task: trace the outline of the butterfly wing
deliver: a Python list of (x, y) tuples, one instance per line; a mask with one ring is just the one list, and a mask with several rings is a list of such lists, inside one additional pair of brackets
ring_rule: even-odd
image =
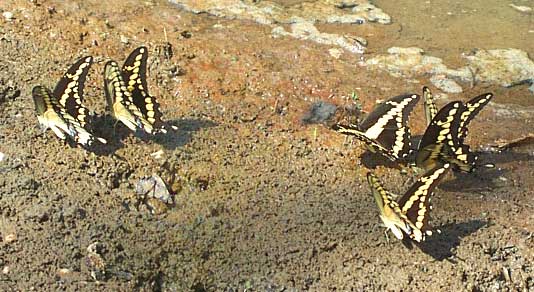
[(424, 241), (426, 235), (432, 235), (431, 227), (428, 222), (430, 210), (432, 209), (430, 202), (435, 188), (443, 178), (451, 165), (447, 163), (448, 164), (439, 165), (428, 171), (414, 183), (411, 187), (397, 202), (401, 211), (413, 226), (412, 231), (409, 235), (412, 240), (419, 242)]
[(149, 95), (147, 84), (147, 69), (148, 51), (146, 47), (139, 47), (130, 54), (126, 60), (122, 68), (122, 75), (126, 83), (127, 89), (131, 94), (133, 103), (138, 109), (146, 121), (148, 121), (149, 125), (144, 125), (146, 129), (153, 129), (157, 132), (160, 131), (166, 133), (165, 129), (163, 128), (162, 115), (157, 101), (155, 97)]
[[(152, 130), (149, 122), (145, 120), (142, 114), (138, 108), (133, 102), (131, 93), (127, 88), (126, 84), (122, 76), (121, 71), (118, 65), (115, 61), (109, 61), (105, 64), (104, 75), (104, 87), (108, 108), (114, 117), (128, 127), (131, 131), (137, 131), (137, 129), (144, 129), (148, 131)], [(145, 128), (145, 124), (150, 127), (147, 129)]]
[(474, 165), (476, 158), (469, 150), (468, 146), (459, 143), (458, 136), (460, 121), (460, 115), (463, 110), (463, 105), (459, 100), (446, 105), (437, 113), (428, 126), (419, 144), (418, 151), (416, 157), (416, 164), (421, 167), (427, 170), (432, 169), (441, 163), (449, 162), (454, 164), (462, 170), (471, 169)]
[(436, 115), (438, 111), (432, 94), (429, 88), (425, 86), (424, 85), (423, 90), (424, 108), (426, 120), (428, 125)]
[[(51, 129), (60, 139), (66, 139), (67, 135), (73, 139), (74, 141), (83, 146), (90, 146), (94, 141), (95, 137), (84, 128), (76, 118), (69, 114), (66, 110), (57, 100), (55, 96), (46, 88), (42, 86), (37, 86), (32, 90), (32, 94), (36, 108), (39, 123), (44, 126)], [(106, 140), (101, 138), (96, 138), (102, 143), (106, 143)]]
[(406, 157), (411, 151), (411, 135), (408, 126), (408, 121), (409, 115), (420, 98), (418, 94), (412, 94), (408, 95), (402, 95), (391, 98), (377, 106), (360, 125), (359, 128), (368, 138), (374, 140), (384, 148), (391, 150), (395, 157), (401, 158)]
[(62, 140), (66, 139), (66, 134), (70, 136), (74, 136), (74, 130), (62, 116), (60, 113), (61, 109), (57, 101), (50, 91), (45, 86), (38, 85), (33, 88), (32, 93), (32, 97), (34, 102), (39, 124), (45, 128), (50, 128)]
[(379, 209), (380, 218), (386, 227), (393, 232), (398, 239), (403, 239), (404, 234), (412, 234), (412, 229), (406, 217), (402, 213), (400, 208), (393, 198), (393, 194), (383, 188), (382, 184), (378, 178), (370, 172), (367, 175), (367, 179), (370, 186), (377, 205)]
[(472, 120), (493, 97), (493, 93), (487, 93), (478, 96), (472, 99), (465, 104), (465, 108), (461, 115), (459, 131), (458, 136), (459, 134), (459, 140), (462, 144), (467, 135), (468, 130), (467, 127)]
[(378, 152), (386, 157), (391, 160), (394, 161), (398, 159), (398, 156), (390, 149), (388, 149), (379, 144), (375, 141), (367, 137), (364, 132), (359, 131), (357, 126), (353, 125), (347, 125), (337, 124), (333, 126), (334, 130), (340, 133), (347, 135), (355, 136), (359, 140), (365, 143), (368, 148), (373, 152)]
[(84, 84), (91, 65), (92, 65), (93, 59), (91, 56), (87, 56), (80, 59), (70, 67), (57, 84), (53, 91), (53, 95), (68, 114), (76, 119), (83, 128), (88, 124), (88, 112), (87, 108), (83, 106), (83, 94)]

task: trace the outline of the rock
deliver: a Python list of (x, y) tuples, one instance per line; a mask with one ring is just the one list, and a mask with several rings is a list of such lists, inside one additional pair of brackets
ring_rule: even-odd
[(87, 247), (87, 254), (85, 258), (85, 263), (89, 271), (92, 278), (97, 281), (104, 280), (106, 277), (106, 264), (100, 253), (102, 248), (100, 243), (96, 242), (91, 244)]
[(520, 12), (527, 13), (533, 12), (531, 11), (534, 10), (530, 7), (526, 6), (520, 6), (512, 4), (509, 4), (509, 6), (516, 10)]
[(120, 38), (121, 43), (126, 44), (130, 43), (129, 42), (129, 41), (128, 37), (127, 37), (123, 35), (121, 35)]
[(440, 58), (425, 55), (424, 50), (415, 47), (405, 48), (393, 47), (388, 50), (388, 54), (381, 55), (377, 55), (367, 60), (364, 65), (368, 67), (385, 71), (396, 77), (411, 78), (421, 77), (431, 75), (431, 81), (438, 87), (446, 88), (450, 93), (459, 92), (460, 86), (454, 81), (459, 81), (472, 83), (477, 82), (484, 82), (501, 85), (507, 87), (527, 82), (534, 78), (534, 62), (529, 59), (526, 52), (516, 49), (477, 50), (469, 54), (463, 54), (466, 61), (466, 66), (455, 69), (451, 69), (446, 66)]
[[(343, 51), (336, 48), (332, 48), (328, 50), (329, 53), (333, 58), (338, 59), (340, 58), (343, 52)], [(0, 160), (1, 162), (1, 157)]]
[(154, 157), (156, 159), (160, 159), (164, 158), (164, 154), (165, 154), (163, 150), (158, 150), (160, 151), (157, 151), (153, 153), (150, 154), (150, 156)]
[(333, 117), (337, 109), (337, 106), (331, 103), (323, 101), (319, 101), (312, 104), (308, 112), (303, 116), (302, 120), (305, 124), (322, 123), (326, 122)]
[(16, 234), (12, 233), (9, 234), (8, 234), (4, 237), (3, 242), (4, 240), (4, 243), (8, 244), (13, 242), (17, 240), (17, 238)]
[(534, 62), (530, 60), (527, 53), (521, 50), (509, 48), (511, 49), (478, 50), (473, 54), (464, 56), (468, 61), (468, 67), (470, 67), (473, 72), (475, 72), (477, 81), (481, 81), (498, 84), (507, 87), (522, 83), (523, 83), (527, 80), (534, 78)]
[(65, 268), (60, 268), (56, 273), (56, 275), (60, 278), (62, 278), (70, 275), (73, 272), (69, 269)]
[(173, 196), (171, 195), (162, 179), (157, 175), (152, 175), (151, 177), (147, 177), (140, 179), (136, 186), (136, 193), (138, 197), (138, 204), (142, 203), (146, 205), (151, 213), (155, 215), (161, 214), (166, 212), (170, 205), (174, 204)]
[[(395, 76), (399, 77), (412, 78), (428, 74), (441, 74), (450, 75), (450, 70), (443, 63), (442, 59), (431, 56), (426, 56), (423, 49), (415, 47), (404, 48), (396, 47), (388, 48), (388, 55), (378, 55), (369, 59), (364, 63), (367, 67), (384, 70)], [(465, 76), (469, 77), (470, 73), (466, 71)]]
[(441, 90), (448, 93), (460, 93), (463, 91), (461, 86), (457, 84), (454, 80), (448, 79), (446, 76), (442, 75), (435, 75), (430, 78), (430, 82), (435, 86)]
[(314, 41), (321, 44), (338, 46), (353, 53), (364, 54), (365, 48), (356, 38), (350, 39), (336, 34), (322, 33), (314, 26), (314, 24), (303, 19), (301, 19), (291, 25), (291, 32), (287, 32), (282, 26), (275, 27), (272, 31), (272, 35), (276, 37), (281, 36), (290, 36), (298, 39)]
[(5, 154), (1, 152), (0, 153), (0, 162), (2, 162), (4, 160), (5, 156)]
[(7, 21), (12, 21), (14, 18), (14, 14), (12, 12), (6, 11), (7, 12), (3, 12), (2, 15), (5, 19)]
[(171, 2), (188, 11), (195, 13), (205, 13), (220, 17), (231, 19), (239, 19), (252, 20), (262, 24), (293, 23), (295, 18), (300, 18), (313, 23), (317, 22), (330, 23), (342, 23), (361, 24), (367, 21), (385, 24), (391, 23), (391, 17), (375, 6), (365, 0), (352, 1), (342, 0), (326, 0), (308, 1), (288, 6), (283, 6), (272, 1), (213, 0), (171, 0)]

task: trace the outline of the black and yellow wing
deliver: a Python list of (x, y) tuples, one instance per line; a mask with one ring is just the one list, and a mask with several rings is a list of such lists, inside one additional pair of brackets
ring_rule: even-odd
[(409, 115), (420, 98), (418, 94), (409, 94), (394, 97), (378, 105), (366, 118), (359, 126), (351, 125), (335, 125), (334, 130), (344, 134), (355, 136), (364, 142), (372, 150), (377, 150), (391, 160), (395, 160), (406, 157), (411, 151), (411, 134), (408, 125)]
[(485, 93), (474, 98), (465, 103), (464, 109), (460, 117), (460, 124), (458, 134), (460, 143), (463, 143), (467, 135), (468, 131), (467, 126), (482, 109), (486, 105), (488, 104), (493, 97), (493, 93)]
[(145, 120), (142, 114), (138, 108), (133, 102), (131, 93), (127, 88), (126, 84), (122, 76), (121, 69), (115, 61), (109, 61), (105, 64), (104, 73), (104, 88), (108, 109), (110, 111), (114, 118), (120, 121), (132, 131), (137, 131), (137, 129), (142, 129), (150, 133), (152, 129), (149, 122)]
[(53, 90), (53, 95), (68, 114), (76, 119), (83, 128), (88, 124), (89, 113), (87, 109), (83, 104), (83, 93), (85, 81), (93, 61), (92, 56), (87, 56), (80, 59), (72, 65), (62, 77)]
[(424, 241), (426, 236), (432, 235), (432, 228), (428, 222), (430, 217), (430, 212), (432, 208), (431, 203), (431, 198), (435, 188), (444, 177), (450, 166), (450, 164), (446, 163), (445, 164), (436, 166), (428, 171), (415, 182), (410, 188), (397, 202), (402, 214), (406, 217), (412, 227), (412, 231), (409, 235), (412, 240), (419, 242)]
[(435, 188), (443, 178), (451, 164), (436, 165), (436, 167), (428, 171), (414, 183), (406, 193), (397, 201), (394, 200), (394, 194), (386, 190), (378, 178), (370, 172), (367, 175), (368, 182), (372, 190), (376, 202), (379, 209), (379, 215), (386, 228), (392, 231), (397, 238), (403, 240), (405, 233), (412, 240), (418, 242), (424, 241), (426, 237), (432, 234), (432, 229), (429, 223), (431, 206), (430, 201), (432, 195)]
[(438, 111), (437, 107), (435, 103), (434, 98), (432, 93), (428, 87), (424, 86), (423, 90), (424, 110), (427, 123), (427, 125), (429, 125), (433, 118), (434, 118)]
[(367, 179), (373, 194), (374, 198), (379, 210), (379, 216), (387, 229), (391, 230), (396, 237), (401, 240), (404, 238), (404, 234), (411, 234), (413, 229), (413, 224), (410, 223), (406, 216), (403, 215), (399, 206), (395, 200), (393, 194), (385, 189), (382, 183), (373, 173), (369, 172), (367, 175)]
[(40, 85), (36, 85), (32, 91), (32, 95), (39, 124), (45, 129), (50, 128), (60, 139), (65, 140), (67, 135), (71, 137), (75, 137), (76, 131), (70, 121), (66, 120), (63, 111), (55, 97), (52, 94), (49, 89)]
[(339, 133), (356, 137), (359, 140), (365, 143), (366, 147), (371, 151), (375, 153), (380, 153), (391, 161), (395, 161), (399, 158), (397, 154), (391, 149), (386, 148), (374, 140), (367, 137), (364, 132), (361, 132), (357, 126), (353, 125), (346, 125), (338, 124), (333, 126), (333, 129)]
[(75, 142), (83, 146), (89, 146), (93, 143), (95, 139), (102, 143), (106, 143), (105, 139), (93, 136), (88, 130), (89, 112), (83, 104), (83, 91), (85, 80), (92, 62), (92, 57), (88, 56), (80, 59), (70, 67), (57, 84), (53, 92), (50, 92), (46, 87), (38, 85), (32, 90), (32, 94), (36, 109), (38, 119), (40, 124), (46, 128), (51, 128), (59, 138), (64, 139), (68, 136), (72, 138)]
[(460, 125), (460, 116), (463, 110), (463, 104), (459, 100), (448, 104), (438, 111), (427, 128), (420, 141), (416, 157), (416, 165), (427, 170), (432, 169), (441, 164), (449, 162), (453, 164), (462, 171), (471, 171), (475, 164), (476, 156), (469, 151), (469, 147), (460, 143), (458, 137), (458, 133)]
[(127, 58), (122, 68), (122, 76), (126, 84), (128, 90), (131, 94), (133, 104), (137, 107), (143, 118), (150, 124), (144, 127), (154, 129), (154, 133), (159, 132), (165, 133), (164, 125), (162, 121), (162, 115), (159, 104), (156, 99), (148, 93), (147, 78), (147, 69), (148, 51), (146, 47), (139, 47), (134, 50)]

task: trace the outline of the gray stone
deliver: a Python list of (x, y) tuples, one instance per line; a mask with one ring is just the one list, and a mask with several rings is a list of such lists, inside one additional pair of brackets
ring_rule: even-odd
[(14, 16), (15, 15), (11, 12), (8, 11), (4, 12), (3, 11), (2, 15), (5, 19), (5, 20), (9, 21), (13, 20)]
[(154, 175), (140, 179), (136, 185), (136, 194), (148, 198), (153, 198), (158, 199), (167, 204), (173, 204), (173, 199), (165, 184), (159, 175), (154, 174)]
[(232, 0), (168, 0), (171, 2), (188, 11), (195, 13), (207, 13), (216, 16), (231, 19), (241, 19), (252, 20), (262, 24), (291, 23), (295, 22), (295, 18), (300, 18), (313, 23), (317, 22), (330, 23), (344, 23), (361, 24), (367, 21), (385, 24), (391, 23), (391, 17), (375, 6), (370, 3), (366, 0), (348, 1), (342, 0), (319, 0), (311, 2), (303, 2), (287, 7), (281, 5), (270, 1), (260, 1), (256, 2), (252, 1)]
[(319, 101), (312, 104), (308, 112), (303, 116), (302, 120), (305, 124), (324, 123), (331, 119), (334, 115), (337, 109), (337, 106), (331, 103), (323, 101)]
[(392, 47), (388, 50), (388, 54), (377, 55), (367, 60), (364, 65), (373, 69), (377, 69), (389, 72), (392, 76), (406, 78), (416, 78), (430, 75), (432, 81), (436, 86), (444, 89), (451, 93), (457, 92), (460, 88), (456, 81), (467, 82), (471, 83), (478, 82), (484, 82), (508, 87), (513, 85), (522, 84), (534, 78), (534, 62), (530, 60), (526, 52), (516, 49), (481, 50), (477, 50), (470, 54), (463, 55), (466, 61), (466, 65), (457, 69), (452, 69), (447, 67), (440, 58), (425, 55), (424, 50), (415, 47), (407, 48)]
[(460, 93), (463, 91), (461, 86), (453, 80), (450, 79), (443, 75), (435, 75), (430, 78), (430, 82), (435, 86), (441, 90), (448, 93)]
[(365, 50), (365, 46), (360, 43), (363, 41), (356, 38), (349, 38), (335, 34), (323, 33), (316, 28), (313, 23), (302, 19), (301, 19), (291, 25), (291, 32), (287, 32), (282, 26), (275, 27), (272, 31), (272, 35), (276, 37), (283, 36), (289, 36), (303, 40), (308, 40), (322, 44), (336, 46), (338, 46), (353, 53), (363, 54)]
[(527, 80), (534, 78), (534, 63), (528, 56), (526, 52), (516, 49), (508, 48), (510, 49), (481, 50), (477, 50), (474, 54), (464, 56), (468, 61), (468, 65), (475, 73), (477, 81), (481, 81), (498, 84), (507, 87), (515, 85), (526, 81)]

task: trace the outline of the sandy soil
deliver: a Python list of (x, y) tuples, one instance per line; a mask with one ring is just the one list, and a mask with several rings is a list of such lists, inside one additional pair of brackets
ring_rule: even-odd
[[(101, 5), (100, 1), (36, 1), (10, 0), (0, 2), (0, 10), (13, 12), (14, 20), (0, 19), (0, 152), (6, 155), (0, 164), (0, 291), (92, 290), (101, 291), (282, 291), (413, 290), (526, 291), (534, 289), (534, 199), (534, 147), (529, 145), (498, 153), (483, 153), (482, 160), (495, 162), (498, 168), (467, 175), (450, 173), (436, 192), (432, 223), (443, 231), (422, 245), (409, 250), (391, 236), (387, 243), (364, 175), (371, 167), (386, 183), (388, 188), (400, 193), (407, 189), (416, 174), (402, 175), (396, 167), (384, 166), (382, 158), (365, 153), (359, 144), (328, 129), (334, 121), (356, 119), (350, 116), (356, 106), (350, 95), (355, 90), (366, 112), (377, 100), (408, 92), (418, 92), (427, 79), (418, 84), (356, 66), (360, 56), (345, 53), (338, 60), (329, 55), (327, 46), (293, 39), (270, 37), (270, 27), (238, 20), (226, 20), (183, 12), (162, 1), (124, 1)], [(122, 63), (129, 52), (141, 44), (150, 48), (149, 88), (162, 104), (165, 119), (179, 130), (151, 139), (136, 138), (122, 125), (116, 126), (105, 110), (102, 75), (103, 65), (110, 57)], [(66, 145), (49, 131), (43, 133), (38, 127), (30, 91), (38, 83), (52, 88), (69, 65), (86, 54), (96, 58), (86, 85), (86, 104), (96, 112), (96, 133), (110, 142), (92, 152)], [(480, 84), (453, 98), (465, 99), (490, 90), (498, 95), (470, 126), (469, 143), (477, 150), (501, 140), (515, 139), (532, 132), (534, 111), (531, 94), (523, 87), (507, 89)], [(159, 173), (175, 196), (175, 206), (161, 214), (151, 214), (133, 191), (140, 178)], [(336, 116), (322, 123), (304, 124), (312, 104), (321, 101), (338, 105)], [(410, 118), (414, 134), (421, 134), (425, 127), (421, 103)], [(97, 254), (106, 266), (98, 273), (87, 247), (98, 242)], [(385, 30), (373, 41), (389, 43), (398, 36), (393, 29), (374, 28)], [(161, 159), (150, 155), (161, 150)]]

